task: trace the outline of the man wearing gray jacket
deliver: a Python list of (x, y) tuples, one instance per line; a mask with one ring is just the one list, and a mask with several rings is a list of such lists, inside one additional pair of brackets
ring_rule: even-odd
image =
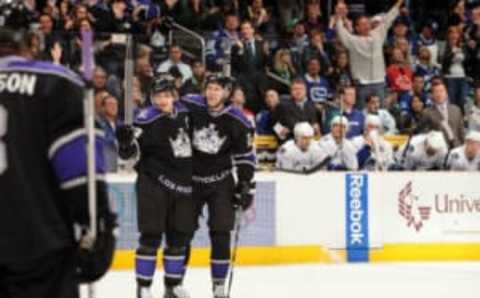
[(358, 96), (357, 107), (363, 108), (367, 96), (375, 94), (384, 100), (385, 84), (385, 64), (383, 50), (383, 46), (389, 29), (393, 22), (399, 14), (399, 10), (404, 0), (397, 0), (396, 4), (385, 16), (381, 24), (372, 30), (370, 20), (365, 16), (361, 16), (356, 19), (354, 25), (355, 34), (350, 33), (344, 25), (344, 19), (339, 16), (335, 16), (336, 20), (336, 29), (338, 36), (343, 44), (349, 51), (352, 77), (357, 81), (357, 92)]

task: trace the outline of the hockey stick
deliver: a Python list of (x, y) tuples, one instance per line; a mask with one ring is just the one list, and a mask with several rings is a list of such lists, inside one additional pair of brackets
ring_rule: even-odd
[(133, 101), (133, 88), (134, 66), (134, 57), (133, 40), (132, 35), (128, 34), (126, 36), (126, 52), (124, 73), (125, 91), (124, 105), (125, 113), (125, 117), (124, 121), (125, 125), (132, 125), (134, 116), (133, 113), (134, 108)]
[[(96, 170), (95, 147), (95, 109), (93, 89), (91, 83), (93, 75), (94, 62), (93, 43), (92, 31), (82, 31), (82, 61), (85, 81), (87, 85), (86, 94), (84, 101), (84, 125), (87, 132), (87, 176), (88, 190), (89, 220), (88, 242), (83, 244), (88, 247), (93, 247), (97, 236), (97, 208), (96, 185)], [(89, 283), (88, 288), (88, 296), (91, 298), (95, 297), (94, 285)]]
[(234, 228), (233, 232), (234, 238), (232, 252), (229, 276), (228, 275), (228, 280), (227, 297), (230, 298), (230, 295), (232, 287), (234, 274), (234, 265), (236, 261), (238, 248), (239, 244), (239, 238), (241, 225), (241, 221), (243, 217), (244, 211), (240, 208), (242, 207), (238, 207), (238, 208), (235, 212), (235, 217)]

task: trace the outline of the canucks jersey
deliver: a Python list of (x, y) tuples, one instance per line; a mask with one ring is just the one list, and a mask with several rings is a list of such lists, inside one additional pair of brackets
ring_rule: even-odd
[(328, 80), (322, 77), (314, 78), (306, 74), (304, 78), (307, 88), (307, 93), (308, 99), (316, 103), (323, 102), (331, 98), (331, 89)]
[(465, 145), (456, 148), (451, 151), (447, 159), (447, 168), (452, 171), (480, 171), (480, 155), (475, 156), (472, 160), (468, 159), (465, 153)]
[(171, 114), (166, 114), (152, 105), (142, 110), (137, 114), (134, 125), (142, 130), (138, 140), (140, 151), (140, 159), (136, 166), (137, 171), (145, 173), (158, 181), (166, 187), (172, 190), (182, 192), (191, 192), (187, 189), (191, 186), (192, 166), (192, 153), (190, 136), (189, 111), (185, 105), (177, 101), (174, 105), (174, 112)]
[(207, 107), (206, 100), (203, 96), (195, 95), (189, 95), (182, 98), (182, 102), (188, 105), (191, 110), (192, 126), (192, 142), (194, 154), (193, 170), (194, 172), (194, 181), (206, 183), (216, 182), (228, 178), (235, 166), (238, 180), (250, 182), (253, 178), (256, 162), (256, 157), (253, 148), (253, 128), (250, 122), (239, 109), (232, 106), (225, 107), (222, 111), (215, 113), (209, 112)]
[[(83, 97), (84, 83), (76, 74), (66, 68), (49, 63), (26, 60), (18, 57), (11, 56), (0, 59), (0, 236), (0, 265), (9, 262), (27, 261), (73, 245), (73, 223), (88, 224), (87, 178), (86, 133), (83, 127)], [(97, 194), (100, 212), (108, 208), (103, 174), (105, 170), (103, 151), (104, 140), (98, 131), (96, 142), (96, 168), (98, 175)]]

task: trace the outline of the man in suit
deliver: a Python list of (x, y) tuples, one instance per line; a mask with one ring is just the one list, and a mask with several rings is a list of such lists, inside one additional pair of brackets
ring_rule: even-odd
[(240, 25), (242, 40), (238, 40), (232, 49), (232, 65), (233, 75), (238, 78), (239, 82), (245, 90), (247, 95), (247, 100), (246, 107), (257, 113), (263, 105), (262, 96), (266, 88), (266, 82), (265, 69), (268, 57), (268, 55), (263, 42), (256, 39), (255, 36), (255, 29), (253, 25), (250, 21), (245, 21)]
[(461, 111), (457, 106), (453, 105), (448, 102), (448, 95), (446, 87), (443, 82), (438, 82), (433, 85), (431, 90), (432, 94), (433, 106), (425, 109), (422, 116), (422, 123), (430, 130), (437, 130), (442, 131), (448, 143), (450, 148), (457, 147), (463, 144), (465, 135), (463, 117)]
[(320, 135), (320, 127), (315, 106), (315, 104), (307, 99), (307, 90), (305, 82), (299, 78), (292, 81), (290, 92), (291, 98), (284, 102), (280, 103), (274, 113), (275, 117), (274, 118), (279, 120), (274, 126), (274, 131), (281, 140), (285, 140), (291, 138), (295, 125), (300, 122), (309, 122), (313, 127), (316, 135)]

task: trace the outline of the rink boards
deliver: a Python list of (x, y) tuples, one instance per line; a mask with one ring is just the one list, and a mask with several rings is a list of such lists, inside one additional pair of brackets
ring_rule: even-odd
[[(428, 172), (379, 173), (319, 173), (307, 176), (284, 173), (258, 173), (257, 178), (257, 198), (255, 208), (245, 215), (241, 236), (238, 263), (244, 265), (332, 262), (435, 261), (480, 260), (480, 186), (478, 174)], [(132, 268), (137, 238), (134, 175), (113, 175), (108, 177), (112, 202), (119, 215), (121, 235), (113, 268)], [(194, 266), (208, 265), (208, 239), (203, 218), (201, 228), (195, 239), (192, 260)]]

